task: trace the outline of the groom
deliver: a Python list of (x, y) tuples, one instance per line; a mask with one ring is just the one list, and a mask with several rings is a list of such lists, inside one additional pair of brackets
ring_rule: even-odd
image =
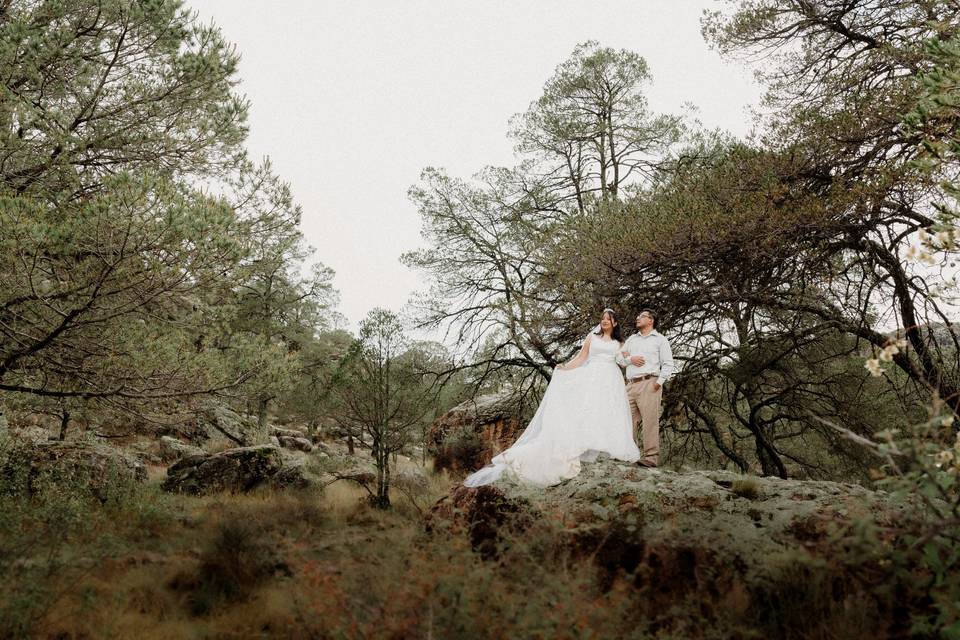
[[(667, 339), (656, 331), (658, 316), (652, 309), (644, 309), (636, 316), (636, 327), (639, 331), (627, 339), (616, 359), (620, 366), (626, 367), (627, 393), (633, 419), (635, 439), (642, 440), (642, 457), (638, 464), (648, 467), (656, 467), (658, 463), (659, 443), (659, 419), (662, 385), (672, 374), (675, 368), (671, 348)], [(642, 432), (637, 433), (642, 423)]]

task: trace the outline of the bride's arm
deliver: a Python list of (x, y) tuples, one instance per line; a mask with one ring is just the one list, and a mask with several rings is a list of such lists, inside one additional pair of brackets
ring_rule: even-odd
[(575, 369), (585, 362), (589, 353), (590, 343), (592, 339), (592, 336), (588, 336), (576, 357), (567, 363), (561, 364), (557, 366), (557, 369), (566, 370)]

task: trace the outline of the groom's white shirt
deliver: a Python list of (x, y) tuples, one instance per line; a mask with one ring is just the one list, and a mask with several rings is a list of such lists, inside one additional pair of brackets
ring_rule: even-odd
[[(625, 342), (617, 353), (616, 360), (619, 365), (626, 367), (625, 375), (628, 380), (635, 377), (648, 374), (658, 374), (657, 382), (661, 385), (673, 374), (675, 367), (671, 348), (667, 338), (653, 330), (645, 336), (639, 333), (630, 336)], [(629, 362), (629, 358), (622, 355), (621, 351), (627, 351), (631, 357), (639, 355), (645, 357), (645, 365), (637, 366)]]

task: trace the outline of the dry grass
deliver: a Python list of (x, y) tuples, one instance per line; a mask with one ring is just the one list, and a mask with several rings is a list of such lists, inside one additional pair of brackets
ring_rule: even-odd
[(218, 436), (210, 439), (203, 443), (203, 449), (210, 453), (217, 453), (240, 446), (233, 441), (232, 441), (227, 438)]
[(762, 496), (762, 492), (759, 481), (755, 478), (751, 477), (742, 477), (733, 481), (730, 490), (734, 495), (751, 500), (755, 500)]
[[(277, 492), (267, 489), (246, 494), (196, 497), (161, 494), (152, 486), (118, 512), (99, 511), (88, 516), (97, 527), (66, 538), (73, 556), (111, 549), (115, 556), (78, 573), (52, 573), (45, 584), (55, 596), (49, 609), (35, 621), (26, 638), (287, 638), (578, 638), (583, 637), (668, 638), (780, 637), (796, 626), (799, 637), (829, 638), (829, 628), (800, 629), (805, 621), (823, 619), (854, 638), (871, 636), (877, 629), (859, 615), (856, 628), (839, 623), (847, 602), (872, 613), (869, 603), (851, 599), (838, 605), (830, 597), (835, 580), (818, 565), (795, 569), (789, 561), (762, 586), (741, 584), (724, 568), (705, 565), (685, 575), (666, 548), (657, 568), (642, 553), (627, 567), (630, 545), (603, 536), (604, 553), (574, 552), (547, 519), (534, 522), (522, 535), (505, 538), (493, 560), (483, 560), (465, 536), (423, 531), (421, 511), (447, 492), (453, 479), (444, 474), (431, 474), (410, 497), (395, 492), (393, 510), (383, 511), (368, 506), (365, 489), (348, 482), (336, 482), (321, 492)], [(756, 483), (747, 477), (730, 489), (748, 498)], [(768, 610), (765, 618), (756, 618), (758, 601)]]

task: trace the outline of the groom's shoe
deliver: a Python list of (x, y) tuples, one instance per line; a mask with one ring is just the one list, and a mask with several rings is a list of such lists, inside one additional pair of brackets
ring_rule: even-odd
[(649, 460), (640, 460), (635, 463), (639, 466), (647, 468), (656, 468), (657, 464)]

